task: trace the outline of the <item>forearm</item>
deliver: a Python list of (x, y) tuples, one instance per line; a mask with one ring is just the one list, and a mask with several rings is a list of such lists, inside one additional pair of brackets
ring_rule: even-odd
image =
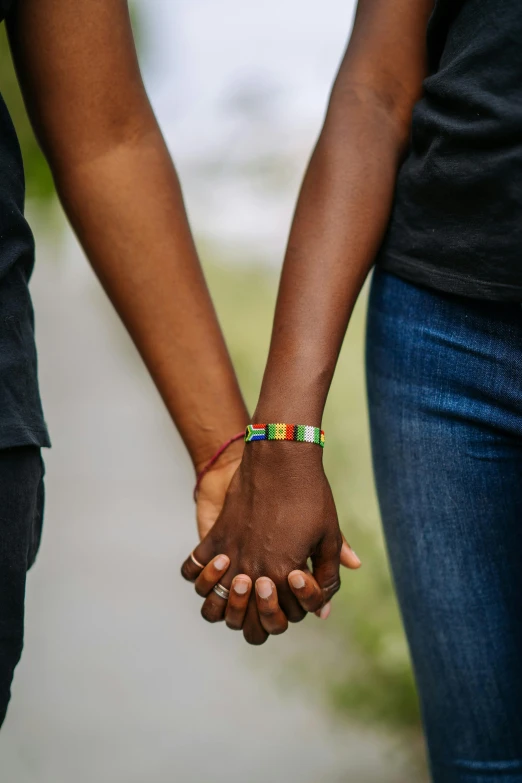
[[(100, 156), (70, 165), (54, 166), (57, 186), (66, 211), (92, 265), (140, 352), (197, 467), (207, 460), (223, 442), (245, 426), (247, 414), (202, 273), (188, 224), (177, 176), (159, 130), (152, 121), (150, 129), (135, 139), (115, 146)], [(227, 459), (240, 452), (241, 443), (228, 450)]]
[(406, 136), (401, 125), (371, 91), (339, 85), (335, 88), (323, 130), (310, 162), (301, 190), (286, 252), (277, 304), (270, 352), (254, 419), (319, 424), (350, 314), (382, 240), (390, 213), (397, 170)]
[[(18, 0), (8, 20), (11, 48), (28, 111), (50, 166), (64, 207), (90, 261), (142, 355), (197, 467), (208, 459), (224, 441), (244, 427), (247, 416), (198, 261), (190, 233), (176, 174), (144, 89), (136, 55), (127, 3), (92, 0)], [(240, 443), (227, 452), (227, 458), (240, 454)]]

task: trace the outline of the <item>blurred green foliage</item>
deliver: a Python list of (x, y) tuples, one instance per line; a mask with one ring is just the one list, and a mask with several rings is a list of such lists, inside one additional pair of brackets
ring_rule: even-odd
[[(327, 626), (335, 637), (338, 653), (324, 683), (333, 704), (353, 717), (413, 731), (417, 736), (419, 728), (418, 705), (406, 646), (386, 560), (373, 481), (364, 384), (364, 336), (366, 296), (364, 291), (352, 318), (330, 394), (324, 420), (327, 442), (324, 455), (326, 470), (331, 483), (344, 533), (363, 561), (363, 567), (357, 572), (343, 572), (343, 588), (334, 601), (334, 610)], [(250, 410), (254, 407), (267, 354), (277, 285), (277, 278), (264, 269), (212, 263), (205, 270), (227, 340)], [(248, 296), (251, 291), (256, 291), (255, 297)], [(202, 246), (202, 257), (208, 255)]]

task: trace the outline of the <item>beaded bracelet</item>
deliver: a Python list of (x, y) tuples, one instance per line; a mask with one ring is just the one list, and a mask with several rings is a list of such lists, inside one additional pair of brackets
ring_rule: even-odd
[(268, 440), (270, 441), (279, 440), (314, 443), (324, 448), (325, 438), (324, 431), (317, 427), (306, 425), (295, 425), (280, 423), (272, 423), (270, 424), (251, 424), (247, 425), (245, 436), (245, 441), (249, 442), (261, 440)]

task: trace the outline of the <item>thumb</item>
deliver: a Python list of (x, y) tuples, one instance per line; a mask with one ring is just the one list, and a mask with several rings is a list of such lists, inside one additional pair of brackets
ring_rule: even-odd
[(323, 598), (325, 602), (330, 600), (333, 595), (340, 589), (340, 576), (339, 572), (340, 562), (340, 554), (341, 548), (337, 537), (332, 537), (332, 539), (324, 539), (320, 546), (312, 557), (313, 574), (315, 579), (323, 593)]
[(198, 532), (200, 541), (204, 539), (208, 535), (216, 521), (221, 511), (222, 505), (215, 502), (213, 500), (201, 495), (198, 497), (196, 505), (196, 516)]
[(208, 534), (217, 520), (223, 508), (229, 486), (238, 466), (238, 461), (236, 460), (209, 471), (204, 476), (200, 482), (196, 496), (196, 512), (199, 536), (201, 540)]
[(362, 565), (361, 561), (354, 551), (348, 543), (343, 535), (343, 542), (341, 550), (340, 559), (341, 565), (347, 568), (352, 569), (358, 569)]

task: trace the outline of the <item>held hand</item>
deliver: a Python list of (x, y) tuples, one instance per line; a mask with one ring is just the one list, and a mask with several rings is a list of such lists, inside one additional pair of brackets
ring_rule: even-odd
[(196, 514), (198, 531), (200, 540), (204, 539), (216, 521), (223, 507), (226, 494), (233, 476), (242, 460), (240, 455), (226, 462), (221, 461), (204, 475), (198, 488), (196, 502)]
[[(270, 635), (277, 635), (285, 632), (288, 626), (287, 618), (281, 610), (275, 584), (266, 577), (260, 577), (255, 584), (255, 599), (260, 622), (266, 633), (266, 638)], [(310, 572), (297, 570), (288, 575), (288, 585), (305, 611), (314, 611), (316, 615), (322, 619), (326, 619), (330, 615), (331, 603), (329, 602), (318, 608), (320, 588)], [(224, 618), (228, 627), (233, 630), (242, 630), (252, 590), (252, 580), (245, 574), (238, 574), (232, 581)], [(196, 591), (202, 597), (207, 597), (216, 585), (220, 583), (230, 564), (229, 558), (219, 554), (203, 567), (199, 566), (192, 560), (187, 561), (186, 568), (192, 573)]]
[[(287, 577), (294, 570), (307, 571), (307, 559), (311, 558), (314, 575), (318, 587), (309, 610), (319, 610), (340, 587), (339, 568), (342, 540), (332, 495), (322, 467), (322, 451), (313, 444), (260, 442), (248, 445), (241, 464), (232, 481), (223, 510), (217, 521), (194, 552), (195, 559), (206, 564), (219, 553), (227, 554), (231, 565), (219, 581), (226, 587), (230, 588), (234, 575), (245, 574), (252, 582), (266, 576), (275, 586), (284, 615), (292, 622), (300, 621), (306, 613), (290, 588)], [(267, 633), (260, 619), (255, 600), (249, 598), (243, 628), (244, 636), (250, 643), (259, 644), (266, 640)], [(223, 619), (227, 602), (211, 590), (202, 608), (203, 617), (211, 621)], [(194, 579), (194, 564), (189, 559), (182, 569), (186, 578)]]
[[(220, 464), (207, 473), (201, 482), (196, 501), (196, 513), (198, 532), (200, 541), (206, 536), (217, 519), (223, 507), (226, 495), (232, 478), (241, 462), (241, 456), (232, 459), (226, 464)], [(342, 566), (354, 570), (360, 567), (361, 562), (343, 536), (343, 543), (340, 560)]]

